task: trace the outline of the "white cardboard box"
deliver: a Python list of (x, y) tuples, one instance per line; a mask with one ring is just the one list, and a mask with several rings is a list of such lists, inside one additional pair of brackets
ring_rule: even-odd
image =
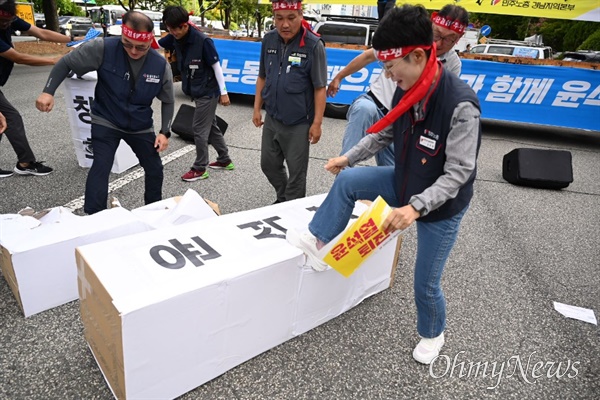
[(132, 210), (133, 214), (156, 229), (164, 227), (173, 226), (208, 218), (215, 217), (219, 214), (218, 205), (202, 198), (197, 192), (189, 188), (183, 196), (174, 197), (155, 202)]
[(78, 299), (77, 270), (74, 256), (76, 247), (87, 244), (150, 230), (150, 226), (134, 216), (131, 212), (121, 208), (108, 210), (89, 216), (77, 216), (62, 207), (58, 207), (39, 220), (32, 217), (26, 217), (16, 214), (7, 214), (0, 216), (0, 265), (3, 274), (26, 317), (63, 304)]
[[(67, 111), (69, 118), (73, 142), (78, 163), (81, 167), (90, 168), (93, 161), (93, 150), (91, 144), (91, 104), (94, 98), (95, 87), (97, 80), (97, 75), (95, 71), (87, 74), (80, 78), (76, 76), (65, 79), (63, 87)], [(121, 173), (137, 165), (139, 162), (132, 149), (122, 140), (117, 149), (111, 171), (114, 173)]]
[[(305, 228), (323, 199), (321, 195), (253, 210), (227, 215), (77, 248), (77, 257), (81, 312), (86, 340), (116, 398), (174, 398), (214, 378), (240, 364), (335, 317), (391, 285), (400, 241), (396, 239), (373, 255), (348, 279), (331, 269), (320, 273), (305, 265), (305, 255), (285, 241), (285, 229)], [(355, 214), (367, 208), (358, 203)]]

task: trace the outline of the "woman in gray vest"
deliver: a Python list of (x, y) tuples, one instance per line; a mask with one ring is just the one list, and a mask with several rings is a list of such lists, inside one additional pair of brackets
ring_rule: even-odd
[[(274, 21), (276, 29), (268, 33), (263, 37), (252, 121), (257, 128), (263, 126), (261, 149), (261, 169), (276, 191), (276, 203), (306, 196), (306, 181), (309, 153), (309, 144), (315, 144), (319, 141), (326, 100), (327, 68), (324, 44), (303, 19), (301, 2), (273, 2)], [(263, 124), (261, 110), (264, 102), (266, 112), (266, 116)], [(287, 172), (283, 162), (287, 163)]]
[[(351, 216), (356, 201), (360, 199), (373, 200), (380, 196), (394, 208), (381, 226), (384, 231), (405, 230), (416, 221), (418, 243), (414, 277), (414, 292), (417, 311), (417, 330), (421, 338), (413, 353), (414, 360), (428, 365), (437, 357), (443, 344), (446, 319), (445, 299), (440, 285), (442, 273), (448, 257), (457, 237), (460, 224), (472, 198), (477, 156), (481, 138), (479, 101), (473, 90), (453, 73), (449, 73), (436, 58), (432, 27), (428, 14), (422, 6), (405, 5), (389, 11), (374, 34), (373, 46), (387, 76), (394, 80), (402, 91), (397, 91), (390, 112), (368, 130), (369, 134), (344, 155), (329, 160), (324, 168), (338, 175), (327, 197), (308, 226), (308, 232), (300, 233), (288, 229), (287, 239), (306, 253), (314, 270), (323, 270), (328, 267), (323, 261), (324, 246), (344, 230)], [(393, 142), (395, 147), (395, 166), (346, 168), (372, 156), (382, 148)]]
[[(396, 83), (382, 73), (371, 83), (367, 92), (360, 95), (353, 101), (348, 110), (347, 117), (348, 123), (343, 134), (341, 155), (345, 154), (363, 138), (367, 129), (374, 123), (385, 115), (391, 107), (392, 99), (396, 89)], [(462, 36), (468, 24), (468, 12), (462, 7), (454, 5), (446, 5), (437, 13), (432, 16), (434, 39), (437, 49), (437, 56), (447, 70), (460, 76), (462, 64), (456, 52), (452, 50), (453, 46)], [(332, 79), (327, 90), (327, 96), (334, 97), (338, 93), (342, 80), (377, 60), (373, 49), (368, 49), (357, 56)], [(394, 149), (391, 145), (384, 148), (375, 155), (375, 159), (378, 166), (394, 166)], [(453, 22), (450, 27), (446, 25), (449, 21)]]

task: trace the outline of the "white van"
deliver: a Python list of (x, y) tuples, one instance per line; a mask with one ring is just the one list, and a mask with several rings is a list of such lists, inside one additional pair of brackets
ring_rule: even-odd
[(368, 17), (346, 16), (323, 14), (320, 21), (313, 28), (316, 33), (318, 33), (325, 42), (369, 46), (371, 45), (372, 38), (378, 23), (377, 19)]
[(497, 55), (501, 56), (520, 57), (539, 59), (552, 59), (552, 49), (549, 47), (542, 47), (518, 45), (506, 44), (481, 44), (472, 47), (469, 53), (478, 54)]

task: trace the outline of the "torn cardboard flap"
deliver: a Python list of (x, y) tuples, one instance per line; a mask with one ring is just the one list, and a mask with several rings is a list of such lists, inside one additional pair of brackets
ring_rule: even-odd
[(214, 217), (219, 214), (217, 205), (204, 199), (194, 190), (188, 189), (184, 195), (163, 200), (132, 210), (135, 215), (142, 219), (155, 228), (159, 228), (183, 224), (208, 218)]

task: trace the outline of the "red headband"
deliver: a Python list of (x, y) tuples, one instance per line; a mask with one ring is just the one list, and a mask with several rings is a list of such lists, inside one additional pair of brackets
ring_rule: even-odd
[(125, 25), (122, 25), (122, 34), (126, 37), (133, 40), (140, 41), (148, 42), (153, 40), (154, 38), (154, 33), (152, 32), (139, 32), (132, 29)]
[(0, 17), (5, 17), (10, 18), (14, 17), (14, 14), (12, 14), (6, 11), (2, 10), (0, 10)]
[(466, 25), (461, 23), (461, 22), (456, 20), (452, 20), (440, 15), (435, 11), (432, 15), (432, 22), (436, 25), (453, 31), (459, 34), (459, 35), (463, 35), (466, 29)]
[(279, 2), (274, 2), (272, 3), (272, 7), (273, 11), (284, 10), (302, 10), (302, 5), (300, 1), (295, 2), (291, 2), (281, 1)]
[(375, 54), (378, 59), (382, 61), (387, 61), (395, 59), (404, 57), (414, 50), (418, 48), (422, 48), (424, 50), (428, 50), (433, 46), (429, 45), (428, 46), (422, 45), (415, 45), (413, 46), (407, 46), (399, 48), (387, 49), (385, 50), (375, 51)]

